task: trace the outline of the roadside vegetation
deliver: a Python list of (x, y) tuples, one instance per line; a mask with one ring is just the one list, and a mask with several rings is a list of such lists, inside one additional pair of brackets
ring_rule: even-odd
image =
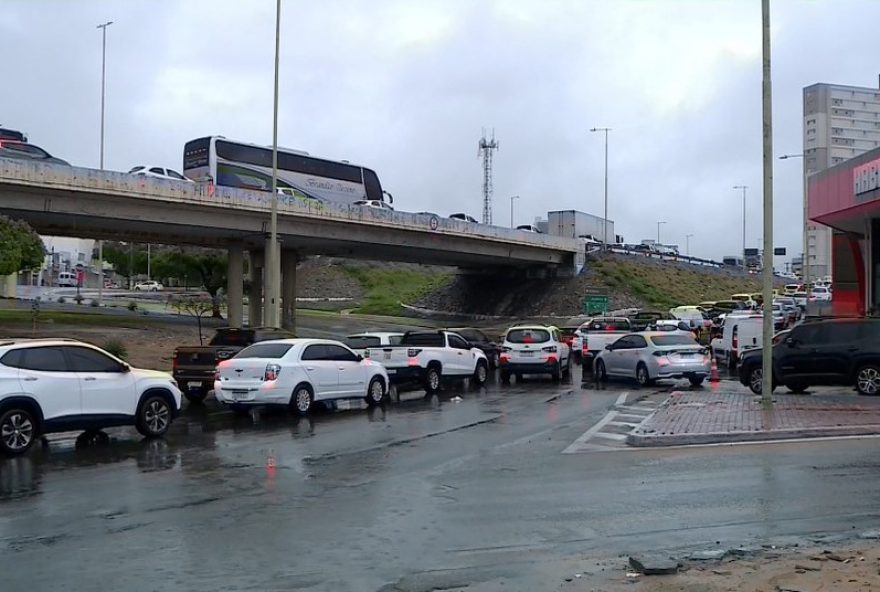
[(411, 303), (428, 293), (449, 284), (454, 276), (448, 273), (435, 273), (390, 267), (364, 266), (347, 265), (343, 267), (345, 272), (360, 283), (364, 291), (364, 296), (360, 305), (352, 312), (364, 314), (398, 316), (407, 314), (399, 303)]

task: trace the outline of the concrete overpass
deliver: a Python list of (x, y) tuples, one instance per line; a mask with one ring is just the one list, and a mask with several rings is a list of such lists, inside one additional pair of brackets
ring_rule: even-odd
[[(230, 324), (241, 325), (242, 285), (233, 279), (243, 276), (243, 251), (249, 251), (252, 286), (260, 289), (271, 199), (268, 193), (161, 179), (91, 169), (0, 159), (0, 212), (29, 222), (40, 234), (99, 239), (226, 248), (229, 253), (229, 282), (227, 294)], [(417, 214), (359, 207), (333, 206), (279, 195), (278, 233), (282, 251), (282, 302), (284, 324), (292, 326), (297, 258), (306, 255), (324, 255), (488, 269), (519, 269), (540, 268), (571, 272), (584, 250), (579, 241)], [(252, 325), (262, 321), (261, 294), (251, 294), (249, 313)]]

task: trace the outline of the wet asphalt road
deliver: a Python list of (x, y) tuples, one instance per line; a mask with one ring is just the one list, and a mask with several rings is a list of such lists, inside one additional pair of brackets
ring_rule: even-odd
[(601, 418), (623, 392), (662, 400), (663, 396), (620, 382), (601, 390), (581, 384), (578, 370), (574, 381), (560, 385), (538, 380), (481, 390), (453, 390), (427, 400), (413, 392), (383, 409), (328, 411), (303, 420), (277, 412), (236, 419), (213, 403), (189, 408), (164, 441), (142, 441), (130, 430), (110, 430), (110, 441), (76, 447), (76, 434), (53, 435), (49, 446), (21, 458), (0, 460), (0, 571), (3, 590), (382, 590), (426, 590), (482, 583), (481, 589), (546, 589), (559, 583), (553, 565), (564, 558), (678, 548), (713, 548), (810, 533), (850, 533), (880, 525), (880, 461), (876, 461), (877, 439), (785, 444), (560, 454), (564, 449)]

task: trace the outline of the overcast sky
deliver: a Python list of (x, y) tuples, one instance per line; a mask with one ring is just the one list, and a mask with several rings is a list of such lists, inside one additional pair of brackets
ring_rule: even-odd
[[(509, 223), (509, 196), (517, 194), (516, 224), (527, 223), (553, 209), (576, 209), (603, 214), (603, 141), (590, 127), (610, 126), (610, 217), (629, 243), (656, 237), (658, 220), (664, 220), (661, 242), (683, 245), (691, 233), (691, 254), (716, 258), (741, 251), (741, 195), (730, 186), (748, 184), (747, 244), (756, 247), (761, 236), (761, 35), (759, 0), (712, 1), (396, 0), (303, 2), (283, 0), (279, 144), (329, 158), (346, 159), (374, 168), (400, 210), (481, 213), (481, 171), (476, 149), (482, 128), (493, 129), (501, 145), (495, 161), (495, 221)], [(122, 171), (140, 163), (180, 168), (184, 142), (210, 133), (262, 144), (271, 144), (275, 0), (110, 1), (4, 0), (0, 18), (0, 47), (5, 58), (0, 123), (28, 132), (31, 141), (78, 166), (98, 166), (101, 35), (96, 25), (109, 19), (105, 167)], [(880, 3), (870, 0), (772, 1), (774, 147), (776, 154), (802, 152), (801, 87), (817, 82), (877, 86), (880, 63), (877, 40)], [(801, 160), (775, 161), (775, 243), (801, 252)]]

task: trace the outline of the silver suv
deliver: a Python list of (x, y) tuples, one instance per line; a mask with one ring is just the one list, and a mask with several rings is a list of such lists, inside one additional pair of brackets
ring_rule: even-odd
[(65, 339), (41, 340), (0, 341), (0, 452), (9, 455), (25, 453), (41, 434), (77, 430), (95, 430), (108, 427), (132, 425), (145, 437), (162, 436), (180, 411), (181, 393), (172, 377), (168, 373), (134, 368), (103, 350), (87, 343)]

